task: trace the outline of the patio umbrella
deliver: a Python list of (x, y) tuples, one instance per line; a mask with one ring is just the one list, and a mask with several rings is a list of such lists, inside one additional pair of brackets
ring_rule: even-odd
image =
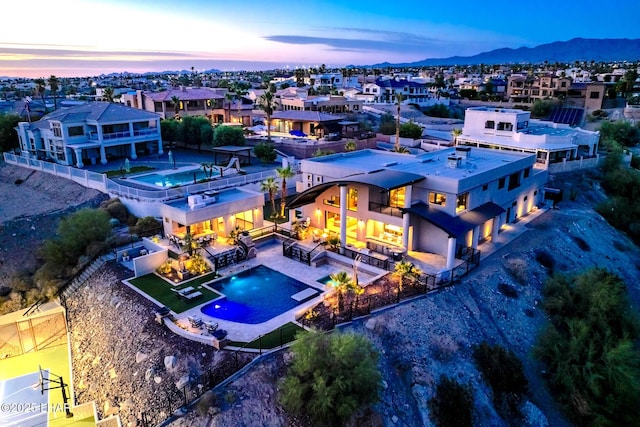
[(127, 173), (129, 173), (131, 172), (130, 163), (129, 159), (127, 158), (126, 157), (124, 164), (125, 162), (125, 169)]

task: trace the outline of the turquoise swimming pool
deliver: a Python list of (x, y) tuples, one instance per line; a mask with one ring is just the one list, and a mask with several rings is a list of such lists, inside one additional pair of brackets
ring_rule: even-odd
[[(158, 174), (149, 174), (132, 178), (134, 180), (158, 186), (159, 187), (169, 187), (193, 184), (208, 178), (202, 169), (194, 169), (190, 170), (166, 175)], [(216, 171), (214, 171), (212, 177), (215, 177), (219, 175)]]
[[(261, 323), (281, 314), (318, 295), (320, 291), (301, 282), (263, 265), (255, 267), (213, 283), (213, 288), (225, 295), (225, 298), (214, 301), (205, 305), (201, 308), (202, 313), (219, 319), (251, 324)], [(307, 289), (308, 295), (299, 300), (291, 297)]]

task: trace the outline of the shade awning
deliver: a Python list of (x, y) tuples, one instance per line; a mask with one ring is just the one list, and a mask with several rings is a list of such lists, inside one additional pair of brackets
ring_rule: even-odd
[(449, 237), (461, 237), (469, 231), (506, 211), (497, 204), (490, 202), (486, 203), (474, 209), (464, 213), (459, 216), (453, 216), (439, 209), (433, 208), (423, 202), (418, 202), (410, 207), (402, 210), (409, 213), (417, 216), (425, 220), (449, 234)]

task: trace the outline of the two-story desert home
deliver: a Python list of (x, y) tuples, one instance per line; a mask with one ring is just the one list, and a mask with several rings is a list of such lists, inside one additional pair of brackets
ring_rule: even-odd
[(385, 256), (410, 251), (437, 254), (445, 258), (447, 270), (453, 267), (456, 255), (470, 247), (477, 248), (479, 243), (496, 237), (502, 226), (528, 213), (543, 201), (543, 189), (548, 176), (548, 171), (534, 168), (536, 157), (531, 154), (466, 147), (457, 147), (434, 152), (416, 155), (367, 150), (332, 155), (300, 161), (303, 180), (300, 184), (302, 191), (290, 202), (289, 207), (302, 210), (302, 217), (309, 218), (309, 225), (326, 235), (338, 235), (344, 247), (356, 247)]
[(37, 122), (21, 122), (16, 127), (22, 152), (34, 158), (47, 159), (66, 165), (74, 165), (81, 168), (84, 164), (107, 163), (109, 159), (124, 158), (136, 159), (138, 154), (163, 153), (159, 115), (118, 104), (103, 102), (94, 102), (66, 108), (61, 108), (45, 116)]
[(557, 123), (532, 120), (528, 111), (488, 107), (474, 107), (466, 109), (465, 120), (462, 135), (457, 137), (457, 144), (462, 145), (522, 152), (535, 154), (538, 167), (548, 168), (550, 164), (577, 161), (596, 157), (599, 140), (599, 132), (588, 131), (580, 128)]
[(181, 117), (188, 116), (207, 116), (211, 117), (212, 110), (221, 110), (224, 108), (225, 94), (208, 88), (189, 88), (184, 87), (177, 89), (172, 89), (158, 92), (142, 91), (140, 90), (122, 95), (123, 101), (127, 106), (157, 113), (164, 119), (174, 117), (176, 113)]

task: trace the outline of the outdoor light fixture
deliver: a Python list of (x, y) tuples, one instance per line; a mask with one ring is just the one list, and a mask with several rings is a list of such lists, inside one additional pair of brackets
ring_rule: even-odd
[[(38, 386), (41, 390), (41, 394), (43, 395), (45, 391), (60, 389), (62, 394), (63, 403), (67, 418), (73, 417), (73, 414), (70, 410), (66, 393), (67, 384), (65, 384), (63, 378), (50, 372), (48, 372), (49, 377), (47, 379), (44, 375), (43, 370), (39, 364), (39, 381)], [(51, 376), (56, 377), (55, 379), (52, 379)]]

